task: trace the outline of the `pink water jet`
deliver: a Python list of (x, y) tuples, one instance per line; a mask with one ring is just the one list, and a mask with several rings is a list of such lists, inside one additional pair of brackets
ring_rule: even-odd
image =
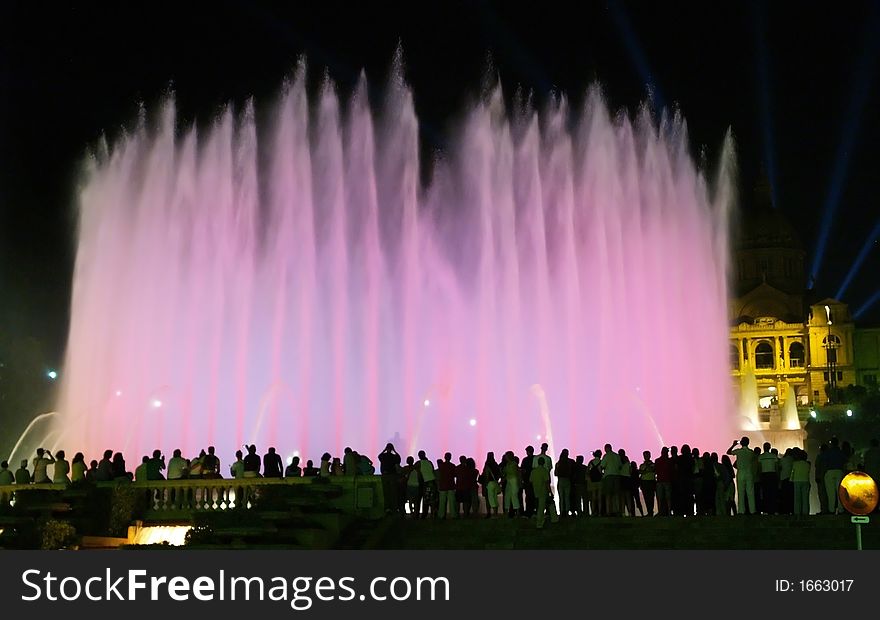
[(344, 102), (329, 83), (310, 99), (302, 66), (282, 92), (271, 122), (257, 123), (251, 105), (221, 113), (206, 131), (178, 128), (173, 99), (156, 116), (89, 160), (79, 198), (80, 218), (68, 353), (58, 420), (67, 451), (123, 450), (133, 463), (156, 447), (192, 455), (210, 443), (227, 456), (246, 441), (315, 459), (325, 450), (338, 455), (346, 444), (375, 456), (387, 440), (396, 439), (402, 453), (425, 448), (434, 459), (444, 451), (478, 456), (539, 443), (538, 435), (581, 454), (610, 442), (632, 453), (684, 442), (714, 451), (726, 446), (733, 428), (727, 350), (727, 224), (732, 197), (732, 150), (726, 141), (717, 179), (710, 185), (689, 155), (685, 124), (678, 116), (655, 123), (644, 109), (633, 118), (610, 114), (597, 88), (590, 91), (576, 114), (560, 96), (539, 113), (529, 107), (506, 111), (498, 86), (463, 113), (452, 148), (434, 163), (430, 186), (420, 186), (418, 126), (411, 93), (395, 70), (380, 111), (370, 109), (365, 79)]

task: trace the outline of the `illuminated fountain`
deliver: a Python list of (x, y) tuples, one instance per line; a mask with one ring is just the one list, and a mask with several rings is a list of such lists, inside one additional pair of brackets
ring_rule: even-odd
[(453, 147), (434, 163), (430, 186), (420, 186), (418, 127), (411, 94), (395, 69), (381, 111), (369, 108), (365, 79), (344, 102), (329, 83), (310, 99), (302, 67), (283, 90), (271, 121), (257, 122), (252, 106), (223, 111), (205, 131), (178, 127), (173, 100), (110, 147), (99, 147), (84, 172), (68, 352), (56, 422), (63, 448), (95, 455), (107, 448), (124, 450), (132, 463), (156, 447), (192, 455), (210, 443), (226, 456), (246, 441), (315, 459), (325, 450), (338, 454), (347, 444), (374, 456), (389, 438), (398, 436), (401, 450), (424, 448), (435, 458), (445, 449), (482, 457), (487, 450), (521, 449), (541, 435), (583, 453), (609, 441), (636, 454), (666, 442), (720, 449), (738, 432), (730, 386), (726, 285), (732, 154), (728, 141), (712, 188), (690, 157), (685, 125), (678, 116), (656, 125), (644, 108), (632, 119), (610, 113), (597, 89), (591, 90), (576, 113), (561, 96), (539, 114), (527, 106), (507, 111), (497, 86), (462, 115)]

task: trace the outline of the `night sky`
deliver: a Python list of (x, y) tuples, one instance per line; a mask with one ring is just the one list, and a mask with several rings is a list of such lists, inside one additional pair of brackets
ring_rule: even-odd
[[(363, 67), (378, 89), (384, 80), (399, 41), (405, 50), (406, 76), (414, 90), (425, 154), (444, 148), (450, 123), (482, 86), (489, 54), (507, 92), (519, 85), (534, 90), (539, 100), (554, 90), (566, 91), (577, 103), (589, 82), (600, 80), (613, 107), (633, 109), (652, 91), (658, 104), (679, 107), (688, 121), (695, 155), (704, 147), (712, 164), (729, 126), (737, 142), (740, 190), (744, 208), (751, 207), (754, 186), (762, 169), (769, 175), (777, 206), (799, 229), (812, 266), (823, 229), (828, 235), (812, 296), (833, 296), (880, 218), (876, 188), (876, 148), (880, 138), (880, 3), (732, 3), (582, 2), (568, 5), (471, 2), (253, 2), (249, 1), (84, 3), (5, 2), (0, 8), (0, 332), (31, 335), (45, 343), (50, 364), (60, 362), (66, 336), (74, 239), (76, 170), (87, 148), (105, 131), (111, 138), (134, 119), (140, 101), (151, 107), (172, 87), (185, 120), (208, 121), (223, 103), (254, 96), (258, 104), (270, 102), (302, 53), (308, 57), (311, 77), (317, 82), (325, 68), (345, 91)], [(880, 248), (875, 242), (843, 298), (854, 312), (879, 290)], [(860, 324), (880, 324), (880, 300), (862, 315)]]

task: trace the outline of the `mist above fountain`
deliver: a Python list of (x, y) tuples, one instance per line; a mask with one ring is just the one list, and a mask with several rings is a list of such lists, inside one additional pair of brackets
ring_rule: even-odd
[(60, 445), (70, 451), (124, 450), (132, 462), (157, 447), (193, 454), (210, 443), (226, 455), (247, 441), (312, 458), (348, 445), (373, 456), (394, 436), (402, 452), (425, 448), (434, 457), (447, 450), (482, 457), (486, 450), (522, 449), (547, 437), (583, 453), (610, 441), (632, 453), (682, 441), (708, 449), (726, 448), (735, 424), (728, 364), (726, 282), (732, 153), (726, 142), (713, 192), (690, 156), (684, 122), (676, 116), (656, 126), (648, 113), (611, 116), (597, 88), (589, 91), (576, 114), (560, 96), (539, 114), (529, 106), (507, 111), (498, 86), (463, 113), (451, 149), (435, 162), (430, 186), (420, 186), (418, 127), (411, 93), (395, 69), (380, 110), (371, 110), (363, 78), (351, 97), (341, 102), (331, 83), (309, 98), (302, 67), (282, 91), (271, 121), (257, 123), (252, 107), (221, 112), (207, 131), (178, 127), (172, 99), (157, 114), (88, 162), (80, 195), (80, 219), (68, 353), (59, 410)]

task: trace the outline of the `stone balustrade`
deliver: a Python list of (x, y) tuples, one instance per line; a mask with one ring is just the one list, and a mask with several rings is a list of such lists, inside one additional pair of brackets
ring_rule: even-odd
[[(147, 506), (145, 518), (157, 521), (178, 519), (196, 512), (223, 510), (239, 508), (251, 508), (258, 497), (272, 487), (294, 487), (290, 496), (303, 498), (303, 505), (317, 504), (349, 514), (371, 518), (381, 516), (383, 509), (381, 476), (372, 475), (362, 476), (336, 476), (324, 479), (298, 478), (185, 479), (136, 482), (103, 482), (95, 483), (98, 488), (113, 488), (119, 485), (143, 492)], [(49, 490), (60, 502), (69, 486), (62, 484), (48, 484), (0, 485), (0, 509), (14, 505), (18, 494)]]

